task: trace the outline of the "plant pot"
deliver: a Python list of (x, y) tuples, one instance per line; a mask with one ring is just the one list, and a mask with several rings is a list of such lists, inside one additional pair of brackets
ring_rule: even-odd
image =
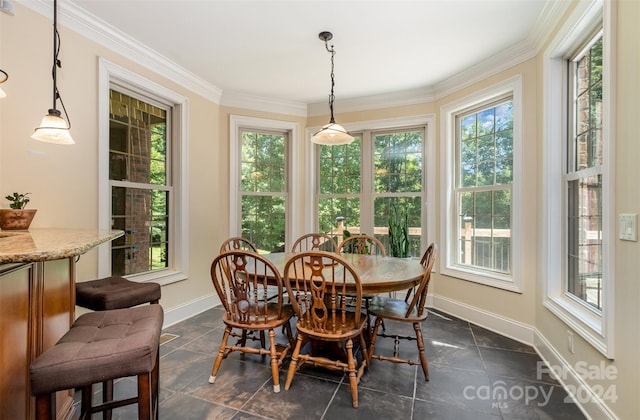
[(37, 209), (0, 209), (0, 229), (5, 230), (28, 230), (29, 227), (36, 213)]

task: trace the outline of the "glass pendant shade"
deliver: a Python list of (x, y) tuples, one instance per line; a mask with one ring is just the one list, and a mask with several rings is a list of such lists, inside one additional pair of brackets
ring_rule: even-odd
[(35, 131), (31, 138), (35, 140), (57, 144), (68, 145), (75, 144), (69, 132), (69, 128), (65, 120), (60, 116), (60, 112), (51, 108), (48, 114), (44, 116), (40, 125)]
[(317, 144), (326, 145), (339, 145), (348, 144), (354, 141), (354, 137), (351, 136), (341, 125), (334, 123), (330, 123), (324, 126), (323, 126), (321, 130), (313, 135), (310, 141)]
[(1, 89), (3, 88), (0, 88), (0, 98), (2, 98), (6, 97), (6, 93)]

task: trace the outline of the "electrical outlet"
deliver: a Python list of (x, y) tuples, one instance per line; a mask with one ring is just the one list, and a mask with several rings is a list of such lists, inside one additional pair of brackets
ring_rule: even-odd
[(574, 354), (574, 337), (572, 332), (571, 331), (567, 331), (568, 345), (568, 349), (571, 354)]

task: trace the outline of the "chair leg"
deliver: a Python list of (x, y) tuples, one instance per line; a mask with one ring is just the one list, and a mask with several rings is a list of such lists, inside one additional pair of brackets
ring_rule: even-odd
[(365, 336), (364, 332), (360, 334), (360, 344), (363, 358), (363, 362), (367, 371), (369, 370), (369, 362), (370, 358), (368, 355), (367, 345), (366, 343)]
[(425, 377), (425, 381), (429, 381), (429, 375), (427, 359), (425, 351), (425, 345), (424, 347), (423, 337), (420, 325), (420, 323), (416, 322), (413, 325), (416, 335), (417, 346), (418, 348), (420, 360), (423, 372)]
[(209, 379), (209, 383), (213, 384), (215, 381), (217, 373), (220, 367), (222, 361), (225, 357), (225, 350), (227, 342), (233, 328), (226, 326), (224, 333), (223, 338), (220, 345), (218, 354), (213, 366), (211, 375)]
[(370, 367), (370, 365), (371, 359), (374, 353), (375, 346), (377, 339), (377, 335), (379, 328), (383, 321), (383, 319), (381, 318), (377, 318), (374, 325), (372, 333), (368, 351), (368, 358), (367, 362)]
[(349, 379), (352, 401), (353, 408), (358, 408), (358, 394), (357, 383), (358, 381), (356, 373), (356, 364), (355, 359), (353, 355), (353, 343), (352, 339), (347, 339), (346, 346), (348, 365)]
[(302, 334), (298, 333), (296, 345), (294, 350), (292, 356), (288, 370), (287, 375), (285, 386), (285, 390), (289, 389), (295, 373), (297, 369), (299, 354), (302, 346), (303, 340)]
[(277, 353), (276, 345), (275, 340), (275, 332), (273, 329), (269, 329), (268, 334), (270, 345), (271, 369), (273, 383), (273, 387), (274, 393), (280, 393), (279, 374), (279, 361)]

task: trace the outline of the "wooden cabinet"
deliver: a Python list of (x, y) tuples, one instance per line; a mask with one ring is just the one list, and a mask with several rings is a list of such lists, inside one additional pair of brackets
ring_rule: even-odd
[[(30, 419), (34, 417), (34, 400), (30, 393), (29, 380), (29, 366), (32, 360), (48, 348), (52, 347), (69, 328), (74, 319), (75, 297), (75, 269), (73, 257), (49, 261), (0, 265), (0, 419)], [(73, 400), (72, 390), (58, 393), (57, 400), (58, 418), (65, 418), (72, 408)]]

